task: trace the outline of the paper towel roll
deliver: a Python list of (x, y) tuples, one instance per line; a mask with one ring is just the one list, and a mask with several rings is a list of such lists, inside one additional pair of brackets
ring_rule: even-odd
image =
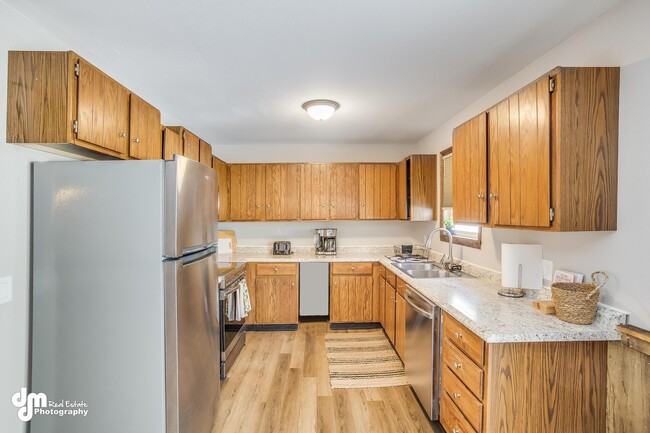
[(521, 265), (522, 272), (521, 277), (521, 288), (534, 289), (542, 289), (543, 280), (542, 249), (542, 245), (528, 244), (504, 244), (502, 246), (502, 286), (510, 288), (519, 288), (519, 266)]

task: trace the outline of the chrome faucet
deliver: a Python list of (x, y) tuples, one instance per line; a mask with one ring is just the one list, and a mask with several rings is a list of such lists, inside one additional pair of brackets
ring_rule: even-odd
[(443, 227), (439, 227), (432, 230), (429, 234), (425, 243), (424, 248), (428, 251), (428, 255), (430, 255), (432, 236), (436, 233), (441, 231), (446, 233), (448, 237), (448, 242), (449, 248), (448, 255), (448, 259), (445, 259), (444, 254), (441, 262), (447, 270), (451, 271), (455, 270), (454, 267), (455, 265), (453, 255), (453, 236), (451, 232), (447, 229)]

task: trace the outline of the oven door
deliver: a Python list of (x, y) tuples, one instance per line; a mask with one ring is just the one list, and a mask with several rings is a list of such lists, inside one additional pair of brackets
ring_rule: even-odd
[(245, 320), (232, 320), (228, 319), (227, 310), (227, 297), (236, 290), (236, 284), (234, 288), (221, 291), (220, 295), (219, 308), (221, 329), (220, 330), (221, 336), (220, 340), (221, 344), (221, 379), (225, 379), (227, 372), (241, 349), (245, 341), (245, 335), (244, 330)]

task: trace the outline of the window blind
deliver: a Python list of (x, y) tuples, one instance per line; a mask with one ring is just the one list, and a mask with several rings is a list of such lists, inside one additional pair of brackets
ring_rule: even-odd
[(453, 172), (452, 157), (452, 152), (442, 157), (443, 173), (442, 202), (442, 207), (452, 207), (452, 176)]

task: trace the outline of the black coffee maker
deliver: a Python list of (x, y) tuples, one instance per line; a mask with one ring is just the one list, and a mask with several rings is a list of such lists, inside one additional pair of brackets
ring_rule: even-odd
[(337, 229), (333, 229), (315, 229), (315, 251), (317, 255), (336, 255), (336, 243)]

